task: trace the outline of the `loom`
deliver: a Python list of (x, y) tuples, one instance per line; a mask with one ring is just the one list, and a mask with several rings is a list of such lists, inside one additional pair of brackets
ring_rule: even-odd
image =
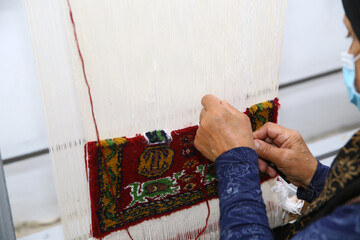
[[(201, 108), (200, 101), (203, 95), (210, 93), (228, 101), (242, 111), (255, 104), (277, 98), (286, 0), (189, 0), (105, 0), (25, 0), (38, 74), (42, 91), (49, 135), (50, 152), (53, 163), (63, 228), (67, 239), (88, 239), (94, 235), (91, 209), (88, 174), (91, 170), (84, 159), (84, 147), (91, 142), (96, 144), (97, 136), (94, 124), (95, 118), (100, 139), (113, 139), (125, 136), (130, 138), (154, 130), (163, 129), (166, 137), (171, 131), (197, 125)], [(190, 232), (204, 227), (207, 209), (203, 202), (190, 208), (127, 227), (134, 239), (185, 239), (196, 238)], [(218, 208), (216, 198), (208, 201), (211, 211), (208, 228), (199, 238), (215, 240), (218, 236)], [(129, 237), (124, 228), (99, 238), (112, 239), (125, 239)], [(92, 102), (88, 98), (91, 92)]]

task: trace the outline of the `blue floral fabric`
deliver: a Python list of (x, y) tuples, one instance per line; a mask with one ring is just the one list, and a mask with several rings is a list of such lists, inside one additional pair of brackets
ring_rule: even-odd
[(342, 239), (351, 240), (360, 239), (360, 204), (352, 204), (350, 205), (344, 205), (337, 208), (330, 214), (308, 226), (308, 227), (296, 235), (291, 239), (298, 240), (308, 239), (317, 240), (323, 239), (330, 240)]
[[(273, 239), (272, 231), (269, 226), (264, 203), (261, 195), (259, 171), (257, 158), (257, 154), (253, 149), (245, 147), (240, 147), (229, 150), (218, 157), (215, 162), (216, 170), (219, 182), (218, 187), (218, 193), (220, 201), (220, 237), (222, 240), (235, 239)], [(351, 205), (344, 205), (335, 209), (333, 213), (317, 221), (296, 235), (293, 239), (360, 239), (360, 204), (353, 204)], [(315, 174), (311, 182), (311, 187), (302, 191), (299, 195), (312, 200), (316, 197), (323, 187), (328, 169), (323, 165), (319, 163)]]
[(317, 168), (311, 181), (309, 185), (306, 189), (299, 187), (297, 191), (297, 198), (305, 200), (311, 203), (314, 199), (315, 200), (323, 189), (326, 178), (330, 168), (318, 162)]
[(217, 176), (218, 178), (218, 194), (220, 201), (220, 239), (273, 239), (266, 214), (264, 202), (261, 195), (259, 171), (257, 157), (257, 153), (251, 148), (242, 147), (229, 150), (218, 157), (215, 162)]

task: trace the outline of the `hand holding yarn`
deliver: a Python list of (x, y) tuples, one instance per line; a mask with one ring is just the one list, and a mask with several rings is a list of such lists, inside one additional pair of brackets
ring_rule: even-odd
[(270, 176), (274, 176), (275, 171), (266, 164), (261, 158), (268, 160), (276, 165), (279, 170), (285, 174), (288, 180), (296, 186), (306, 188), (309, 184), (317, 168), (317, 161), (313, 156), (301, 136), (297, 131), (285, 128), (270, 121), (253, 133), (255, 146), (255, 150), (257, 151), (259, 158), (259, 168), (261, 172), (268, 172)]
[(213, 95), (207, 95), (203, 97), (201, 102), (204, 107), (201, 112), (200, 119), (200, 125), (197, 131), (194, 143), (195, 147), (206, 157), (213, 162), (221, 154), (233, 148), (240, 147), (247, 147), (254, 148), (254, 143), (252, 133), (250, 120), (245, 114), (240, 112), (226, 101), (222, 101)]

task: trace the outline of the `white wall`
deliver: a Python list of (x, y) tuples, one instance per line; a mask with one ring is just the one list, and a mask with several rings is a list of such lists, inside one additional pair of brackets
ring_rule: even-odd
[(350, 44), (350, 39), (346, 39), (347, 31), (343, 22), (344, 12), (341, 1), (317, 0), (288, 0), (287, 12), (285, 25), (284, 36), (282, 62), (280, 76), (280, 83), (286, 83), (295, 80), (315, 75), (339, 68), (341, 67), (340, 54), (343, 51), (347, 51)]
[(342, 73), (337, 73), (298, 85), (290, 87), (280, 90), (279, 95), (281, 106), (279, 113), (279, 123), (288, 128), (298, 130), (305, 140), (310, 141), (341, 131), (353, 128), (360, 128), (360, 113), (355, 106), (349, 102), (346, 90), (343, 83)]
[(38, 150), (47, 147), (47, 142), (46, 133), (41, 101), (30, 40), (25, 12), (23, 8), (21, 0), (0, 0), (0, 100), (0, 112), (1, 116), (0, 121), (0, 148), (3, 159), (8, 158)]
[(7, 186), (12, 209), (13, 218), (15, 226), (19, 226), (27, 222), (36, 222), (40, 224), (54, 221), (59, 218), (59, 210), (57, 205), (56, 192), (55, 186), (53, 182), (53, 175), (51, 163), (49, 160), (49, 154), (36, 157), (27, 160), (6, 165), (4, 167), (6, 175)]

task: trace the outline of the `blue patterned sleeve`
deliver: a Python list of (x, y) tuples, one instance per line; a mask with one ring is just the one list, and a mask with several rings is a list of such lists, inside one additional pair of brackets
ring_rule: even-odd
[(216, 169), (218, 180), (218, 192), (220, 203), (220, 237), (222, 240), (233, 239), (273, 239), (266, 214), (265, 206), (261, 195), (259, 171), (258, 165), (257, 154), (253, 149), (245, 147), (240, 147), (229, 150), (218, 157), (215, 162)]
[(299, 187), (297, 191), (297, 197), (306, 201), (310, 202), (314, 201), (323, 189), (325, 182), (329, 169), (330, 168), (318, 162), (317, 168), (311, 181), (309, 185), (306, 189)]
[(294, 240), (313, 239), (311, 240), (333, 239), (356, 240), (360, 239), (360, 203), (356, 203), (349, 205), (343, 205), (337, 208), (330, 214), (320, 219), (313, 223), (292, 238)]

